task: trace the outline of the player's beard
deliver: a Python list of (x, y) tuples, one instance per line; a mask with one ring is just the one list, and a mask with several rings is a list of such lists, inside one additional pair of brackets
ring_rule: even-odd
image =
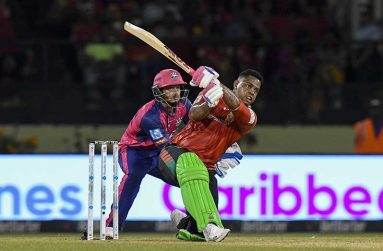
[(164, 99), (162, 105), (163, 103), (163, 105), (166, 109), (168, 113), (168, 114), (172, 115), (174, 114), (176, 110), (180, 99), (177, 100), (179, 101), (172, 100), (168, 100), (168, 101)]
[(178, 96), (174, 96), (168, 99), (167, 102), (171, 107), (177, 107), (178, 104), (180, 100), (180, 96), (176, 95)]

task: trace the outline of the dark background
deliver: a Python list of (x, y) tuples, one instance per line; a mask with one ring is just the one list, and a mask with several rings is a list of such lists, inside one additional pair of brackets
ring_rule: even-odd
[[(201, 65), (211, 66), (221, 74), (220, 80), (229, 87), (240, 71), (249, 68), (255, 68), (263, 74), (265, 81), (254, 107), (262, 124), (304, 124), (329, 124), (350, 125), (365, 116), (367, 101), (373, 97), (382, 95), (383, 66), (382, 1), (278, 0), (201, 1), (57, 0), (0, 0), (0, 124), (126, 124), (140, 106), (152, 99), (151, 88), (154, 75), (163, 68), (178, 68), (156, 51), (123, 30), (123, 22), (127, 20), (151, 32), (159, 38), (188, 64), (195, 68)], [(193, 87), (191, 99), (195, 97), (197, 90)], [(186, 81), (191, 78), (182, 72)]]

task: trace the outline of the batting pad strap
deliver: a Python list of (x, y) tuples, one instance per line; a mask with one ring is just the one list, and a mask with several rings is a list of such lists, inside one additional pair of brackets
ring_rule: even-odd
[(214, 200), (209, 189), (209, 177), (208, 172), (205, 166), (195, 153), (187, 152), (189, 153), (183, 153), (178, 159), (176, 167), (177, 178), (180, 185), (182, 198), (185, 206), (188, 211), (197, 222), (197, 227), (199, 232), (203, 231), (208, 223), (214, 223), (222, 228), (223, 226), (219, 216), (217, 208), (215, 205)]

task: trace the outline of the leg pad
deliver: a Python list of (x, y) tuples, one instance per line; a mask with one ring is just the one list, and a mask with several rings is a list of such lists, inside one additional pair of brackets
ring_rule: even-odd
[(208, 223), (213, 223), (218, 226), (223, 227), (215, 204), (209, 188), (209, 177), (208, 172), (205, 166), (195, 153), (187, 152), (179, 156), (176, 166), (176, 170), (177, 178), (179, 183), (184, 204), (188, 211), (197, 222), (197, 227), (199, 232), (203, 231)]

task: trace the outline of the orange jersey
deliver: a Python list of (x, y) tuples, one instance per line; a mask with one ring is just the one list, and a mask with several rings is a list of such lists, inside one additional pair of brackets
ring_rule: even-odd
[[(173, 138), (172, 142), (189, 151), (196, 153), (209, 169), (214, 169), (214, 165), (219, 161), (222, 155), (230, 145), (239, 140), (244, 135), (248, 133), (257, 123), (257, 117), (255, 113), (242, 102), (240, 102), (240, 106), (235, 110), (230, 110), (221, 97), (217, 106), (212, 109), (207, 117), (200, 121), (195, 121), (191, 119), (182, 131)], [(194, 106), (199, 105), (205, 102), (200, 93), (193, 105)]]

